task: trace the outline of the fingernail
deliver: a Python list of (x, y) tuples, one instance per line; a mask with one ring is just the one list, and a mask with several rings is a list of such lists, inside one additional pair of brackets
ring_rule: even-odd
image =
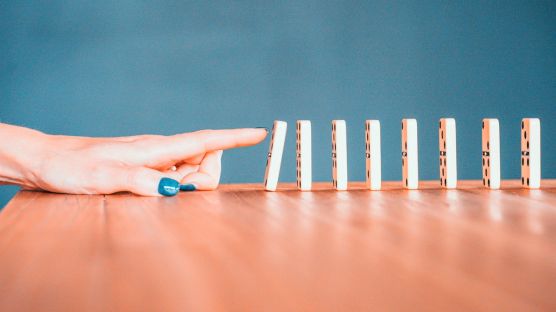
[(182, 191), (194, 191), (196, 190), (196, 186), (193, 184), (183, 184), (179, 186), (179, 189)]
[(168, 196), (172, 196), (176, 195), (179, 191), (180, 187), (179, 182), (173, 179), (164, 177), (160, 181), (158, 187), (158, 191), (161, 195)]
[(269, 129), (266, 127), (256, 127), (256, 129), (265, 129), (266, 132), (269, 133)]

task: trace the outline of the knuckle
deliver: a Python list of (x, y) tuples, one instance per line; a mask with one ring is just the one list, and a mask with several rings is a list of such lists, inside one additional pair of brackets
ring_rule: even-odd
[(141, 170), (137, 169), (138, 170), (129, 170), (127, 171), (125, 179), (127, 186), (133, 187), (139, 184), (141, 180), (143, 174)]

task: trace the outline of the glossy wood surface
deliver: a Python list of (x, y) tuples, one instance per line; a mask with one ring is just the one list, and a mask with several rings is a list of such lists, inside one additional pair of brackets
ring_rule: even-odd
[(222, 185), (218, 191), (183, 193), (173, 198), (149, 198), (123, 194), (107, 196), (75, 196), (21, 191), (0, 214), (0, 311), (353, 311), (364, 310), (387, 311), (556, 311), (556, 180), (543, 180), (542, 190), (521, 190), (517, 181), (503, 181), (501, 190), (492, 191), (482, 188), (480, 181), (460, 181), (458, 190), (442, 190), (436, 182), (421, 182), (421, 190), (402, 190), (400, 182), (386, 182), (383, 191), (366, 191), (362, 183), (350, 184), (350, 191), (334, 192), (330, 183), (318, 184), (314, 192), (297, 192), (294, 184), (280, 184), (277, 192), (264, 192), (261, 185)]

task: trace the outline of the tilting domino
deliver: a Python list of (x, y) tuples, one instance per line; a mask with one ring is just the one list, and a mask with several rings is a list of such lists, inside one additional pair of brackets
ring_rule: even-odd
[(442, 118), (439, 122), (439, 149), (440, 171), (440, 183), (442, 187), (450, 189), (457, 187), (457, 168), (456, 135), (456, 124), (454, 118)]
[(311, 190), (312, 179), (311, 158), (312, 158), (311, 151), (311, 122), (308, 120), (298, 120), (296, 124), (296, 172), (297, 188), (303, 191), (307, 191)]
[(336, 190), (347, 190), (347, 149), (346, 128), (346, 124), (344, 120), (332, 120), (332, 151), (333, 173), (333, 185)]
[(540, 187), (541, 173), (541, 160), (540, 153), (541, 155), (540, 136), (540, 120), (537, 118), (523, 118), (521, 124), (521, 183), (523, 187), (534, 189)]
[(276, 189), (280, 171), (282, 157), (286, 135), (287, 127), (287, 123), (283, 121), (275, 121), (273, 126), (272, 133), (269, 150), (267, 157), (265, 176), (264, 186), (266, 191), (275, 191)]
[(376, 120), (366, 120), (365, 124), (366, 142), (366, 188), (373, 190), (381, 190), (381, 144), (380, 121)]
[(490, 119), (483, 119), (482, 126), (482, 165), (483, 185), (491, 189), (499, 189), (500, 185), (500, 145), (499, 124), (498, 119)]
[(417, 121), (414, 119), (402, 119), (402, 161), (403, 183), (405, 188), (410, 189), (418, 189), (418, 146), (417, 125)]

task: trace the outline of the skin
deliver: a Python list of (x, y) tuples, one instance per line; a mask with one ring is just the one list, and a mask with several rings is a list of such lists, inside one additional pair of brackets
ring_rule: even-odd
[(50, 135), (31, 129), (0, 123), (0, 184), (16, 184), (25, 189), (74, 194), (108, 194), (125, 191), (146, 196), (161, 196), (158, 192), (158, 185), (161, 178), (166, 177), (176, 180), (183, 184), (193, 184), (197, 190), (212, 190), (218, 187), (221, 171), (221, 159), (223, 150), (254, 145), (265, 139), (267, 133), (265, 129), (252, 128), (221, 130), (205, 130), (168, 136), (154, 135), (144, 135), (125, 137), (101, 138)]

